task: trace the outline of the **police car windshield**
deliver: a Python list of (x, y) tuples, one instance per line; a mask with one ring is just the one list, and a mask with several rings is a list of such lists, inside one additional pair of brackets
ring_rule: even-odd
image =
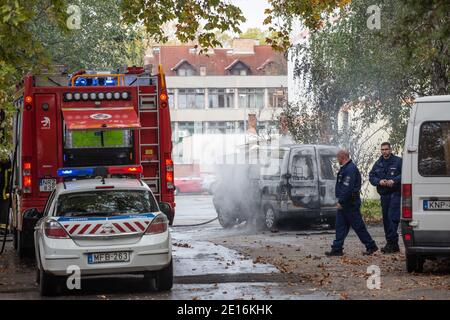
[(111, 216), (148, 213), (157, 211), (157, 205), (151, 193), (144, 190), (104, 190), (100, 191), (79, 192), (60, 195), (57, 202), (56, 213), (57, 216), (81, 217), (88, 216)]

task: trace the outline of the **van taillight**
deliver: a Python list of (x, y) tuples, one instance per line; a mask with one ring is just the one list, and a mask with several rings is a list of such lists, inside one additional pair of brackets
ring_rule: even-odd
[(412, 219), (412, 185), (410, 184), (402, 184), (402, 218), (407, 219)]
[(56, 221), (47, 221), (44, 227), (45, 235), (50, 238), (69, 238), (69, 237), (65, 229)]

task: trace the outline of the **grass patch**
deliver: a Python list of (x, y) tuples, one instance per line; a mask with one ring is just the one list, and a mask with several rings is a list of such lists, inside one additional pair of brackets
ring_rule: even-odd
[(366, 223), (378, 223), (382, 221), (382, 214), (381, 209), (380, 200), (368, 199), (364, 199), (362, 202), (361, 209), (361, 213)]

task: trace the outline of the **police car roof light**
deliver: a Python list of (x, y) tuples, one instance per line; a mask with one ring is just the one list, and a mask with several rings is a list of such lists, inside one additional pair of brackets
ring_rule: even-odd
[(108, 173), (111, 174), (141, 174), (142, 172), (142, 166), (138, 165), (136, 166), (112, 166), (108, 167)]
[(59, 177), (71, 177), (86, 176), (93, 175), (95, 171), (95, 169), (93, 168), (61, 168), (57, 170), (57, 173)]

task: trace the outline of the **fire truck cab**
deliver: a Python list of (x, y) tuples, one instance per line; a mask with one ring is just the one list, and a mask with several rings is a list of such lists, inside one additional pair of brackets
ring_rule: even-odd
[(41, 211), (45, 206), (51, 192), (62, 179), (57, 173), (60, 168), (66, 168), (106, 167), (110, 177), (126, 177), (126, 174), (141, 170), (139, 178), (148, 185), (159, 202), (167, 202), (173, 207), (168, 217), (171, 225), (174, 218), (174, 190), (170, 114), (165, 79), (160, 65), (158, 74), (154, 75), (139, 67), (132, 67), (120, 72), (96, 72), (82, 71), (69, 75), (63, 71), (59, 73), (35, 75), (27, 75), (19, 86), (15, 102), (13, 168), (14, 166), (13, 195), (11, 210), (11, 224), (14, 235), (14, 244), (20, 255), (33, 246), (33, 238), (34, 226), (37, 219), (29, 209), (36, 208)]

